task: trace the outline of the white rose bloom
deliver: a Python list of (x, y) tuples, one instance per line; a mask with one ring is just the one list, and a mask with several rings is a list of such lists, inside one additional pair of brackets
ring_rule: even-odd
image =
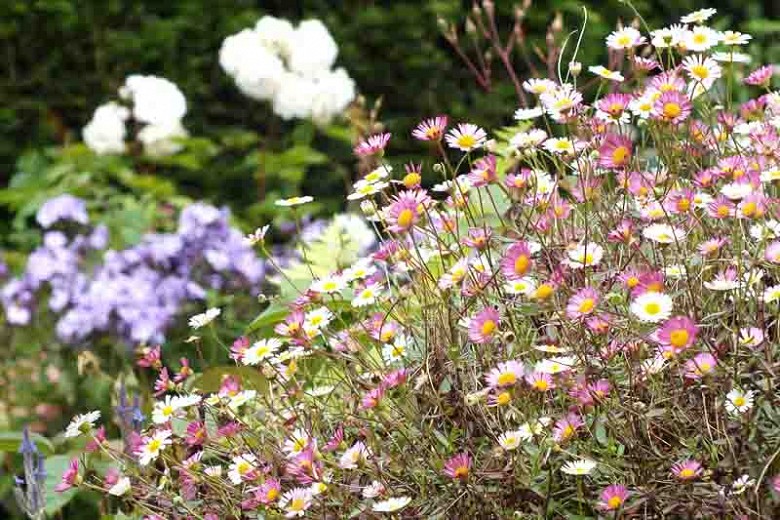
[(295, 31), (292, 24), (287, 20), (274, 17), (275, 16), (266, 15), (261, 18), (255, 26), (254, 30), (257, 35), (264, 46), (274, 53), (284, 57), (288, 57), (294, 43)]
[(152, 157), (163, 157), (175, 154), (183, 148), (182, 144), (177, 140), (188, 137), (188, 133), (179, 120), (174, 120), (165, 123), (153, 124), (148, 124), (139, 131), (137, 135), (138, 140), (143, 144), (145, 154)]
[(135, 119), (143, 123), (160, 124), (181, 120), (187, 112), (186, 100), (180, 89), (172, 82), (164, 78), (156, 76), (132, 75), (126, 78), (125, 84), (120, 90), (120, 97), (133, 101), (133, 115)]
[(284, 75), (284, 65), (281, 59), (266, 48), (259, 44), (249, 52), (250, 59), (244, 58), (244, 62), (240, 64), (233, 77), (239, 90), (246, 96), (259, 101), (270, 101), (281, 88)]
[(329, 123), (331, 119), (344, 111), (349, 104), (354, 99), (356, 94), (354, 81), (342, 67), (334, 71), (324, 73), (319, 79), (316, 85), (316, 91), (311, 103), (312, 118), (316, 123), (325, 124)]
[(100, 155), (111, 154), (122, 154), (126, 149), (124, 140), (127, 133), (125, 122), (129, 116), (128, 109), (114, 102), (110, 102), (100, 106), (95, 110), (91, 119), (81, 132), (85, 143), (91, 150)]
[(334, 65), (338, 52), (338, 47), (328, 30), (319, 19), (303, 20), (296, 29), (288, 63), (291, 70), (308, 77), (319, 77), (323, 71), (327, 71)]
[(311, 115), (312, 108), (310, 101), (314, 96), (316, 92), (316, 85), (314, 81), (302, 77), (297, 74), (287, 72), (283, 74), (279, 87), (273, 99), (273, 109), (275, 113), (283, 119), (288, 120), (296, 118), (303, 119), (308, 119)]

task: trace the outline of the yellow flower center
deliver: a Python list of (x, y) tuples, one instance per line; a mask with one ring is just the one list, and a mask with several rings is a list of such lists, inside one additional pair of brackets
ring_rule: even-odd
[(457, 143), (459, 147), (464, 148), (471, 148), (476, 145), (477, 141), (475, 137), (469, 134), (465, 134), (457, 137)]
[(742, 207), (742, 214), (747, 217), (753, 217), (757, 212), (758, 208), (756, 202), (746, 202)]
[(418, 185), (421, 181), (421, 176), (418, 174), (413, 172), (406, 175), (403, 179), (403, 183), (407, 188), (411, 188)]
[(584, 314), (590, 312), (595, 307), (595, 303), (593, 299), (591, 298), (587, 298), (581, 302), (578, 308), (579, 312)]
[(670, 337), (670, 341), (671, 345), (677, 348), (681, 348), (686, 345), (690, 337), (688, 331), (683, 329), (679, 329), (671, 332)]
[(540, 285), (536, 290), (533, 296), (538, 299), (545, 299), (549, 297), (554, 291), (553, 287), (549, 284), (544, 283)]
[(289, 506), (289, 510), (295, 512), (305, 511), (305, 499), (297, 497), (292, 499)]
[(549, 385), (547, 381), (543, 379), (538, 379), (533, 383), (534, 388), (540, 391), (545, 391), (548, 389)]
[(503, 372), (498, 376), (497, 381), (498, 386), (507, 386), (516, 384), (517, 379), (515, 374), (511, 372)]
[(668, 119), (673, 119), (677, 117), (681, 114), (682, 110), (681, 106), (675, 102), (668, 102), (664, 104), (662, 112), (664, 117)]
[(695, 474), (695, 470), (689, 468), (685, 468), (680, 471), (679, 476), (682, 478), (686, 479), (691, 478), (696, 475)]
[(651, 302), (645, 305), (645, 312), (650, 315), (654, 315), (658, 314), (661, 310), (661, 309), (660, 305), (656, 302)]
[(707, 79), (710, 75), (709, 70), (706, 66), (702, 65), (696, 65), (691, 67), (690, 71), (693, 76), (701, 80)]
[(608, 506), (612, 509), (617, 509), (623, 502), (620, 496), (613, 496), (607, 501)]
[(630, 155), (629, 149), (625, 146), (619, 146), (613, 151), (612, 156), (612, 160), (615, 165), (621, 165), (625, 163)]
[(502, 392), (496, 396), (496, 403), (501, 406), (505, 406), (511, 402), (511, 396), (509, 392)]
[(469, 473), (469, 469), (466, 465), (461, 465), (456, 468), (453, 474), (454, 478), (458, 478), (459, 479), (467, 477)]
[(494, 331), (496, 329), (496, 325), (495, 321), (488, 319), (482, 324), (481, 331), (482, 335), (487, 336), (491, 335)]
[(162, 445), (162, 441), (158, 439), (153, 439), (148, 443), (147, 447), (147, 451), (150, 452), (155, 452), (159, 450)]
[(514, 270), (516, 274), (521, 275), (525, 274), (528, 269), (530, 264), (530, 260), (527, 255), (524, 254), (517, 257), (514, 264)]
[(707, 39), (705, 34), (701, 33), (696, 33), (698, 34), (694, 34), (693, 39), (694, 43), (698, 44), (702, 44), (706, 43)]
[(411, 226), (412, 222), (413, 222), (414, 214), (409, 208), (403, 210), (398, 214), (397, 221), (398, 225), (403, 228), (407, 228)]
[(267, 491), (266, 496), (266, 500), (270, 501), (274, 501), (279, 495), (279, 491), (275, 488), (271, 488)]
[(740, 407), (744, 406), (746, 404), (746, 400), (745, 397), (740, 395), (741, 396), (736, 396), (732, 401), (735, 406)]

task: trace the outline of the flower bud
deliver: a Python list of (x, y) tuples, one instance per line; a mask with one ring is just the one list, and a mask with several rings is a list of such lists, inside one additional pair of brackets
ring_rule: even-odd
[(582, 63), (577, 61), (571, 61), (569, 64), (569, 70), (573, 77), (575, 77), (575, 78), (579, 76), (582, 70)]

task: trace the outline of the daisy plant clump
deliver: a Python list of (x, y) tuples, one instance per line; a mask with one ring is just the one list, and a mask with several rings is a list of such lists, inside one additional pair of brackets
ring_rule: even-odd
[[(770, 518), (777, 512), (780, 476), (780, 398), (778, 394), (780, 238), (777, 203), (780, 160), (780, 93), (771, 90), (771, 81), (733, 58), (750, 36), (709, 28), (710, 9), (690, 14), (673, 26), (648, 33), (627, 26), (606, 37), (610, 67), (588, 64), (574, 74), (528, 79), (521, 86), (539, 110), (523, 111), (520, 125), (492, 131), (442, 115), (423, 120), (411, 133), (435, 160), (392, 169), (392, 135), (370, 138), (355, 151), (374, 166), (351, 195), (375, 226), (382, 239), (376, 251), (326, 273), (299, 267), (298, 276), (279, 279), (288, 301), (277, 300), (231, 348), (237, 370), (225, 374), (218, 389), (207, 390), (205, 377), (162, 387), (150, 424), (133, 433), (121, 452), (104, 443), (64, 477), (67, 485), (110, 489), (93, 458), (107, 458), (131, 484), (118, 499), (124, 511), (134, 508), (149, 518), (379, 518), (428, 518), (741, 517)], [(742, 79), (752, 99), (738, 106), (731, 94)], [(93, 426), (73, 428), (88, 436)]]

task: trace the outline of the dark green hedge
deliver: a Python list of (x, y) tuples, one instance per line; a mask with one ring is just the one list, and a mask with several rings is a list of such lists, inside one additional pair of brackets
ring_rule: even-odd
[[(127, 74), (135, 72), (161, 74), (180, 84), (192, 107), (184, 122), (194, 135), (212, 136), (231, 128), (251, 129), (260, 133), (283, 133), (285, 128), (265, 106), (242, 97), (219, 68), (216, 55), (223, 37), (254, 23), (264, 12), (289, 18), (317, 17), (323, 19), (340, 45), (340, 63), (346, 67), (370, 101), (383, 96), (382, 119), (390, 129), (405, 136), (410, 125), (420, 117), (443, 112), (489, 125), (505, 121), (515, 104), (512, 88), (499, 80), (491, 93), (481, 92), (437, 30), (437, 17), (461, 21), (471, 2), (456, 0), (253, 0), (6, 0), (0, 3), (0, 79), (0, 182), (5, 183), (13, 172), (15, 161), (24, 151), (79, 138), (79, 131), (95, 106), (112, 96)], [(760, 58), (777, 60), (780, 52), (767, 44), (770, 34), (777, 31), (780, 21), (766, 21), (779, 16), (780, 1), (725, 0), (707, 6), (693, 0), (636, 0), (635, 5), (651, 26), (668, 23), (693, 8), (718, 7), (719, 21), (759, 37), (751, 51)], [(194, 194), (241, 206), (253, 192), (251, 179), (236, 156), (219, 174), (204, 172), (176, 180)], [(620, 18), (631, 20), (631, 8), (617, 0), (587, 0), (590, 16), (583, 61), (598, 59), (603, 50), (603, 37)], [(530, 38), (541, 43), (547, 25), (557, 10), (563, 13), (566, 30), (578, 27), (583, 3), (572, 0), (550, 0), (531, 7), (527, 22)], [(510, 26), (513, 1), (496, 0), (497, 8)], [(342, 188), (338, 180), (317, 186), (325, 190)], [(403, 153), (405, 144), (396, 139), (395, 151)]]

